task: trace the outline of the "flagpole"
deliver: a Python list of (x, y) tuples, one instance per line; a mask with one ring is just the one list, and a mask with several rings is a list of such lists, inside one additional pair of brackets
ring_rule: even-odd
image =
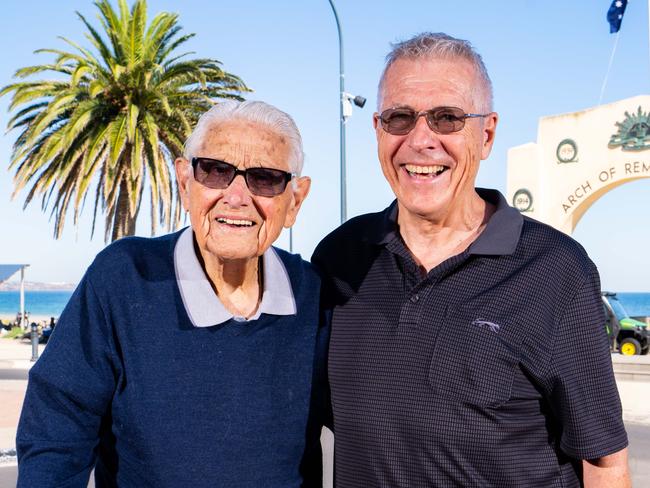
[(601, 105), (604, 94), (608, 79), (611, 69), (619, 38), (620, 31), (617, 31), (616, 34), (614, 46), (612, 50), (607, 71), (602, 85), (599, 99), (598, 106)]

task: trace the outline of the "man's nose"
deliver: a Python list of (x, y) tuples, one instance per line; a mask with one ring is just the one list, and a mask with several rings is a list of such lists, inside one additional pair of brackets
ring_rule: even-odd
[(237, 175), (228, 187), (223, 190), (223, 201), (231, 207), (236, 208), (248, 205), (251, 199), (251, 194), (247, 186), (245, 179), (243, 175)]
[(415, 126), (408, 135), (408, 143), (414, 150), (420, 150), (434, 148), (438, 147), (440, 143), (439, 135), (430, 128), (426, 120), (426, 116), (423, 115), (417, 118)]

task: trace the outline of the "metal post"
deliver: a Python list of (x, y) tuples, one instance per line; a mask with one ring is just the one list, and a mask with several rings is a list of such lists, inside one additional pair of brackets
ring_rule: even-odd
[(293, 226), (289, 228), (289, 252), (292, 253), (293, 253)]
[(20, 293), (20, 326), (23, 331), (26, 329), (26, 325), (25, 308), (24, 285), (25, 265), (21, 269)]
[(332, 0), (328, 0), (334, 15), (337, 27), (339, 47), (339, 60), (340, 82), (340, 208), (341, 213), (340, 216), (341, 224), (347, 220), (346, 178), (346, 136), (345, 127), (346, 119), (344, 115), (345, 92), (344, 85), (344, 68), (343, 45), (342, 34), (338, 15)]
[(39, 352), (38, 351), (38, 338), (37, 325), (34, 321), (31, 324), (31, 336), (30, 336), (32, 348), (32, 354), (31, 361), (34, 362), (38, 359)]

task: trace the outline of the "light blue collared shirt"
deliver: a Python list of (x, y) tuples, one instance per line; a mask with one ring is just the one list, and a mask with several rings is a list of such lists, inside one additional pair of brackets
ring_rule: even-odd
[(230, 314), (214, 291), (196, 255), (193, 242), (193, 233), (190, 226), (180, 236), (174, 249), (174, 261), (176, 278), (185, 309), (194, 327), (207, 327), (217, 325), (232, 319), (239, 321), (255, 320), (259, 318), (262, 313), (276, 315), (293, 315), (297, 313), (295, 300), (288, 274), (284, 265), (275, 250), (271, 246), (264, 252), (262, 261), (263, 271), (263, 291), (261, 303), (254, 316), (248, 319)]

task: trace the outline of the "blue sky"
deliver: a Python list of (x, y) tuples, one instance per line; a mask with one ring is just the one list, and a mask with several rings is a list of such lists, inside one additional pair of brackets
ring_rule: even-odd
[[(506, 191), (507, 148), (535, 141), (539, 117), (580, 110), (597, 105), (614, 41), (605, 18), (610, 0), (580, 0), (569, 2), (544, 2), (525, 0), (487, 2), (479, 0), (449, 1), (335, 0), (343, 31), (347, 91), (368, 98), (365, 109), (356, 109), (347, 127), (348, 217), (384, 208), (393, 197), (381, 173), (376, 156), (371, 116), (376, 103), (376, 84), (390, 43), (423, 31), (442, 31), (471, 41), (484, 58), (494, 84), (496, 110), (501, 115), (492, 157), (482, 163), (477, 185)], [(185, 31), (198, 34), (187, 46), (199, 56), (219, 59), (227, 70), (241, 76), (254, 91), (249, 98), (265, 100), (292, 114), (302, 131), (306, 154), (305, 173), (313, 178), (312, 190), (294, 229), (294, 250), (308, 258), (319, 239), (339, 224), (339, 90), (337, 32), (328, 0), (281, 1), (241, 0), (237, 2), (149, 0), (149, 16), (161, 10), (177, 12)], [(36, 201), (23, 211), (24, 192), (11, 201), (12, 175), (7, 169), (14, 132), (0, 136), (0, 263), (30, 263), (26, 278), (33, 281), (78, 281), (96, 253), (104, 247), (102, 227), (90, 241), (91, 207), (86, 208), (78, 228), (68, 225), (61, 240), (53, 240), (53, 226)], [(603, 288), (619, 291), (650, 291), (650, 260), (647, 255), (650, 241), (650, 178), (623, 185), (600, 199), (581, 220), (573, 236), (584, 245), (600, 270)], [(94, 21), (96, 10), (89, 0), (44, 1), (13, 0), (4, 7), (0, 22), (0, 84), (7, 84), (18, 67), (50, 61), (48, 55), (33, 55), (35, 48), (64, 47), (57, 35), (81, 41), (85, 30), (73, 11), (77, 10)], [(650, 59), (647, 3), (637, 0), (628, 5), (603, 103), (650, 92)], [(148, 211), (144, 210), (138, 226), (138, 235), (149, 235)], [(0, 99), (0, 125), (6, 126), (8, 98)], [(277, 244), (288, 248), (288, 236), (283, 234)]]

